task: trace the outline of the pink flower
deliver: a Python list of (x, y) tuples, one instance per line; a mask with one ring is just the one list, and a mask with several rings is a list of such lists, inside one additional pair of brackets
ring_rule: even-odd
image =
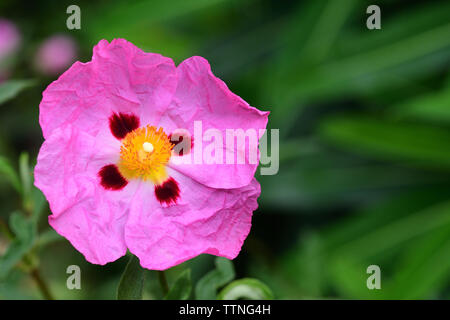
[(38, 50), (35, 59), (36, 68), (43, 73), (49, 75), (57, 75), (67, 68), (70, 64), (74, 62), (76, 58), (77, 47), (74, 41), (71, 37), (62, 35), (55, 35), (45, 40)]
[[(45, 140), (39, 154), (35, 174), (35, 185), (42, 190), (49, 202), (52, 213), (48, 222), (92, 263), (103, 264), (113, 261), (124, 255), (128, 249), (139, 258), (142, 266), (149, 269), (164, 270), (203, 253), (235, 258), (250, 230), (252, 213), (257, 207), (260, 187), (254, 176), (258, 164), (189, 164), (179, 161), (210, 148), (195, 131), (195, 121), (201, 121), (203, 130), (211, 129), (224, 134), (226, 129), (257, 130), (259, 139), (267, 123), (268, 112), (262, 112), (252, 107), (230, 91), (224, 83), (213, 75), (207, 61), (200, 57), (189, 58), (176, 67), (171, 59), (152, 53), (146, 53), (125, 40), (117, 39), (109, 43), (103, 39), (94, 49), (92, 61), (87, 63), (77, 62), (46, 89), (40, 107), (40, 122)], [(258, 153), (257, 146), (245, 146), (235, 143), (233, 152), (245, 151)], [(177, 153), (173, 150), (181, 140), (191, 140), (189, 148)], [(223, 157), (231, 151), (223, 146)]]
[(19, 46), (21, 41), (21, 37), (19, 32), (14, 24), (8, 20), (0, 18), (0, 63), (7, 57), (12, 55), (16, 51)]

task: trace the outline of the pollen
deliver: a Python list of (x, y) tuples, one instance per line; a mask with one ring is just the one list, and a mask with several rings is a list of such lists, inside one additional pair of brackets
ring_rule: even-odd
[(122, 141), (120, 152), (120, 161), (118, 166), (120, 171), (123, 176), (129, 179), (134, 179), (139, 178), (145, 181), (150, 181), (157, 185), (163, 183), (168, 177), (166, 170), (166, 166), (170, 158), (173, 145), (165, 133), (162, 128), (157, 129), (153, 126), (146, 126), (134, 130), (128, 133)]

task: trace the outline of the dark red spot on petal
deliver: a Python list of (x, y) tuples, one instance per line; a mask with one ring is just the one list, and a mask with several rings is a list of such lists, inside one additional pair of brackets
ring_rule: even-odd
[(171, 133), (168, 138), (169, 138), (170, 142), (174, 144), (173, 151), (174, 151), (174, 155), (182, 156), (190, 153), (192, 148), (193, 148), (193, 137), (187, 134), (188, 133), (182, 134), (177, 134)]
[(138, 128), (140, 124), (139, 118), (133, 114), (115, 113), (109, 118), (109, 123), (110, 129), (113, 135), (118, 139), (122, 139), (130, 132)]
[(155, 186), (155, 194), (158, 200), (161, 204), (165, 203), (165, 204), (169, 205), (174, 202), (174, 205), (179, 197), (180, 193), (180, 191), (178, 185), (178, 183), (172, 178), (170, 178), (162, 184), (158, 186)]
[(125, 187), (128, 183), (126, 179), (121, 175), (116, 165), (111, 164), (105, 166), (100, 170), (98, 174), (101, 179), (101, 184), (105, 189), (112, 190), (119, 190)]

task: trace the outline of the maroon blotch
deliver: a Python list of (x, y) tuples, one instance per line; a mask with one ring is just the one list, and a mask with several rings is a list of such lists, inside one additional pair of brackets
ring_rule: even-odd
[(161, 204), (165, 203), (165, 204), (169, 205), (174, 202), (174, 205), (179, 197), (180, 193), (180, 191), (178, 185), (178, 183), (172, 178), (167, 179), (163, 184), (156, 186), (155, 187), (155, 194), (158, 200)]
[[(183, 156), (184, 154), (188, 154), (190, 153), (192, 148), (193, 148), (193, 136), (179, 135), (177, 137), (173, 137), (173, 133), (171, 133), (168, 138), (173, 145), (174, 143), (174, 147), (173, 150), (175, 150), (174, 155)], [(187, 148), (181, 148), (178, 152), (177, 147), (185, 138), (188, 139), (190, 139), (190, 146)], [(178, 141), (176, 141), (177, 139), (178, 137)]]
[(130, 132), (138, 128), (140, 124), (139, 118), (132, 114), (117, 113), (113, 113), (113, 114), (109, 119), (109, 123), (110, 129), (113, 135), (118, 139), (122, 139)]
[(127, 181), (120, 173), (117, 166), (113, 164), (112, 164), (102, 167), (98, 174), (101, 180), (101, 184), (105, 189), (110, 190), (119, 190), (125, 187), (128, 183)]

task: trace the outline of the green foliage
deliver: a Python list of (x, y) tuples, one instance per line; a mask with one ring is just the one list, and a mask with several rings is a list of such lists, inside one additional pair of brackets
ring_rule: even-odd
[(32, 177), (30, 169), (29, 161), (29, 157), (28, 153), (24, 152), (20, 154), (19, 161), (19, 171), (22, 184), (23, 194), (24, 198), (29, 196), (32, 184)]
[(10, 80), (0, 84), (0, 105), (17, 96), (21, 91), (34, 85), (36, 81), (32, 80)]
[(225, 258), (218, 257), (215, 261), (216, 269), (208, 273), (202, 278), (198, 282), (195, 290), (196, 298), (200, 300), (211, 300), (216, 299), (218, 289), (234, 279), (235, 273), (233, 265), (231, 261)]
[(20, 193), (22, 189), (21, 188), (21, 184), (18, 176), (8, 159), (5, 158), (0, 156), (0, 174), (2, 175), (9, 181), (16, 191)]
[[(50, 213), (44, 197), (33, 185), (33, 166), (43, 137), (38, 123), (38, 107), (44, 87), (37, 88), (38, 82), (46, 85), (57, 78), (39, 75), (31, 66), (37, 48), (47, 36), (62, 32), (74, 37), (79, 45), (79, 60), (85, 62), (91, 59), (93, 45), (101, 39), (125, 38), (143, 49), (172, 57), (176, 63), (194, 55), (202, 55), (210, 61), (213, 72), (224, 80), (231, 90), (259, 109), (271, 111), (268, 127), (280, 130), (280, 172), (273, 176), (256, 176), (262, 187), (253, 227), (240, 255), (233, 262), (219, 257), (213, 271), (207, 257), (201, 256), (167, 272), (171, 287), (166, 297), (150, 272), (147, 281), (136, 258), (131, 259), (120, 283), (120, 296), (129, 299), (164, 298), (169, 299), (264, 298), (297, 299), (321, 298), (416, 299), (449, 298), (450, 262), (450, 182), (450, 87), (449, 64), (450, 45), (449, 2), (384, 0), (377, 3), (381, 8), (382, 30), (369, 31), (365, 26), (366, 10), (371, 1), (337, 0), (291, 1), (261, 0), (232, 1), (216, 0), (171, 1), (154, 0), (95, 2), (81, 1), (83, 29), (67, 33), (64, 11), (47, 0), (28, 13), (12, 0), (2, 5), (5, 17), (17, 17), (24, 41), (8, 71), (10, 79), (0, 85), (0, 276), (0, 298), (37, 298), (34, 281), (24, 281), (31, 269), (50, 270), (43, 276), (62, 298), (113, 299), (122, 269), (119, 262), (100, 267), (91, 265), (66, 241), (49, 227), (45, 217)], [(77, 293), (66, 291), (64, 273), (68, 261), (82, 266), (85, 290)], [(380, 265), (382, 290), (370, 290), (366, 287), (367, 267), (373, 264)], [(233, 263), (242, 279), (236, 280)], [(126, 288), (125, 279), (134, 285)]]
[[(194, 0), (190, 1), (178, 0), (168, 2), (163, 0), (151, 1), (146, 1), (138, 0), (131, 3), (128, 1), (119, 0), (108, 5), (108, 9), (105, 13), (104, 7), (91, 10), (86, 13), (86, 23), (90, 26), (87, 30), (89, 36), (93, 42), (97, 42), (99, 38), (104, 38), (110, 40), (117, 38), (124, 38), (135, 43), (138, 43), (145, 48), (164, 53), (173, 57), (184, 57), (191, 50), (196, 50), (191, 47), (195, 44), (195, 39), (191, 38), (186, 38), (182, 35), (172, 30), (166, 30), (160, 27), (160, 23), (167, 21), (178, 19), (190, 14), (194, 14), (210, 7), (220, 5), (225, 0)], [(102, 15), (102, 19), (98, 19), (99, 10)], [(133, 20), (128, 18), (133, 16)], [(146, 29), (146, 33), (141, 31)]]
[(123, 273), (118, 286), (117, 291), (117, 300), (141, 300), (143, 296), (143, 291), (145, 275), (145, 271), (140, 265), (139, 260), (136, 256), (132, 255)]
[(386, 299), (394, 298), (411, 299), (432, 298), (440, 290), (444, 289), (450, 278), (448, 272), (450, 265), (450, 242), (448, 237), (449, 231), (449, 223), (429, 233), (413, 242), (402, 255), (402, 258), (396, 267), (396, 272), (394, 277), (387, 285), (386, 295), (382, 296)]
[(189, 298), (192, 289), (191, 278), (191, 270), (187, 269), (180, 274), (173, 285), (170, 289), (168, 293), (165, 297), (165, 299), (170, 300), (185, 300)]
[[(434, 71), (436, 65), (445, 65), (446, 58), (429, 57), (434, 53), (439, 53), (447, 56), (450, 49), (450, 40), (448, 36), (450, 29), (449, 21), (442, 12), (450, 8), (448, 3), (437, 2), (426, 6), (428, 17), (435, 13), (433, 21), (425, 19), (421, 8), (407, 8), (403, 18), (383, 18), (382, 34), (358, 28), (359, 33), (342, 30), (338, 37), (334, 36), (344, 22), (349, 19), (352, 13), (364, 11), (367, 5), (360, 3), (355, 8), (356, 1), (347, 1), (338, 4), (334, 0), (302, 2), (293, 16), (292, 24), (286, 27), (286, 41), (290, 41), (281, 52), (274, 66), (276, 79), (270, 79), (266, 92), (272, 97), (274, 103), (280, 104), (276, 117), (277, 127), (293, 119), (292, 112), (296, 114), (309, 103), (351, 94), (357, 95), (375, 89), (386, 90), (387, 86), (401, 86), (400, 80), (404, 77), (424, 75)], [(329, 47), (340, 49), (326, 55)], [(336, 13), (332, 10), (334, 6), (340, 7)], [(304, 50), (311, 47), (316, 50)], [(333, 19), (326, 19), (331, 15)]]
[(437, 92), (427, 93), (406, 101), (392, 108), (393, 109), (392, 113), (402, 119), (411, 119), (424, 120), (439, 123), (450, 123), (450, 87), (447, 87), (442, 90)]
[(20, 212), (15, 212), (10, 215), (10, 227), (15, 236), (5, 253), (0, 258), (0, 279), (4, 279), (10, 272), (12, 268), (18, 264), (25, 256), (33, 246), (36, 235), (35, 225)]
[(401, 123), (397, 122), (379, 120), (367, 117), (345, 116), (324, 120), (320, 128), (320, 134), (326, 139), (330, 140), (337, 145), (346, 147), (357, 152), (366, 152), (377, 157), (394, 160), (399, 159), (407, 161), (410, 164), (448, 169), (450, 166), (450, 149), (446, 148), (450, 143), (450, 131), (444, 128), (432, 127), (420, 124)]

